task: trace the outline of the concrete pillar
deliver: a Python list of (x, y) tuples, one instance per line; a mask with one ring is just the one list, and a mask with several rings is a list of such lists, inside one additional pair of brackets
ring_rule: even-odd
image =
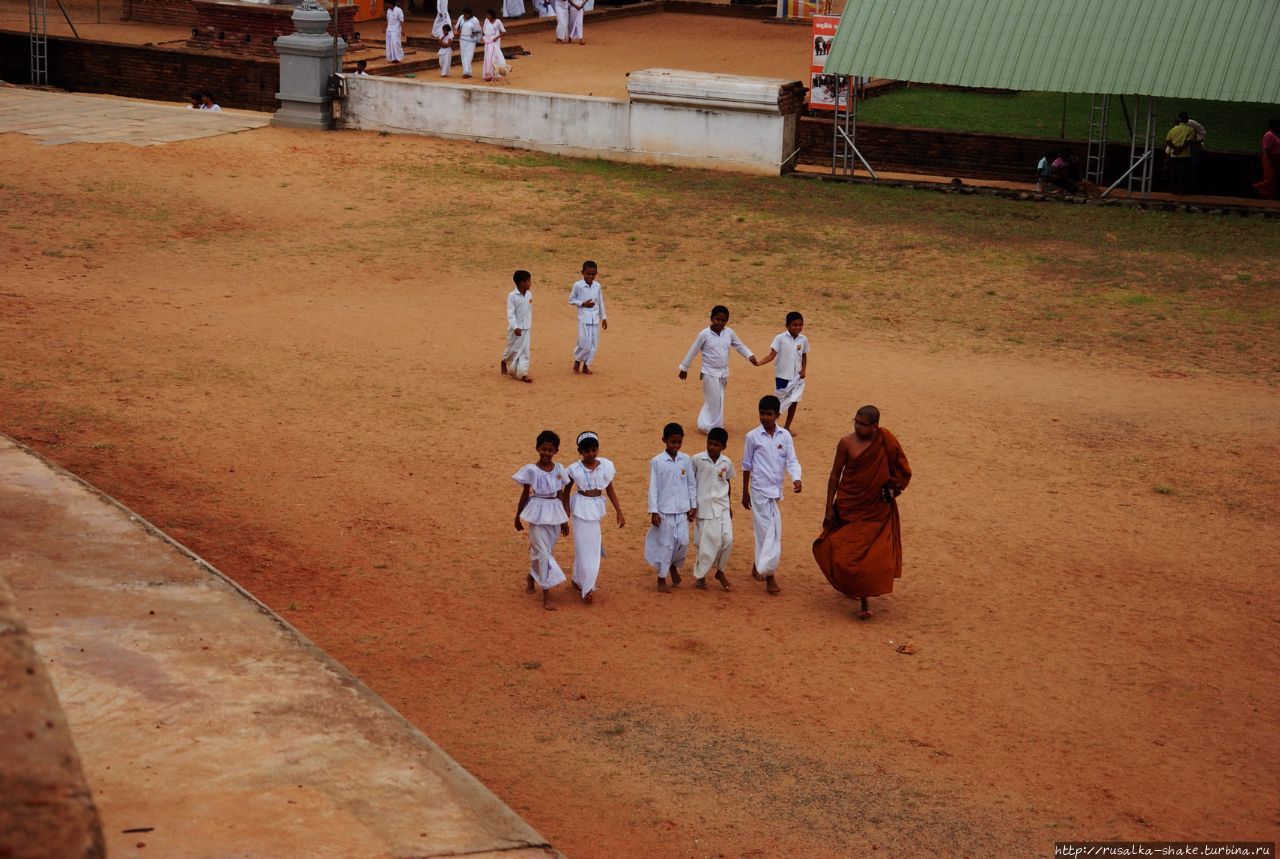
[(297, 32), (276, 39), (275, 46), (280, 58), (280, 90), (276, 95), (282, 104), (270, 121), (275, 126), (326, 130), (332, 127), (332, 99), (327, 88), (332, 72), (341, 69), (341, 59), (346, 49), (346, 42), (340, 38), (335, 41), (327, 31), (330, 15), (313, 0), (303, 0), (291, 17)]

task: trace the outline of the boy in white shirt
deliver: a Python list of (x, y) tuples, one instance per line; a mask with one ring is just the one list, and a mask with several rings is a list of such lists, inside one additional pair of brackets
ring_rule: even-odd
[(729, 437), (722, 427), (714, 427), (707, 434), (707, 450), (691, 457), (697, 489), (696, 520), (694, 536), (696, 589), (706, 589), (706, 576), (711, 569), (715, 569), (715, 577), (724, 591), (732, 590), (725, 571), (733, 540), (731, 496), (731, 481), (736, 475), (730, 458), (722, 453)]
[(689, 523), (696, 518), (697, 487), (690, 457), (680, 451), (685, 433), (679, 424), (669, 423), (663, 429), (664, 451), (651, 459), (648, 499), (651, 526), (645, 538), (645, 561), (654, 567), (658, 575), (657, 590), (663, 593), (670, 592), (666, 577), (669, 572), (672, 586), (679, 586), (681, 579), (678, 569), (687, 557), (689, 545)]
[(781, 500), (784, 470), (792, 476), (794, 493), (802, 492), (801, 467), (796, 457), (790, 432), (776, 425), (781, 410), (778, 397), (768, 395), (761, 399), (759, 405), (760, 425), (745, 436), (742, 462), (743, 478), (742, 505), (752, 512), (755, 550), (752, 574), (757, 580), (765, 578), (768, 594), (780, 593), (775, 577), (780, 561), (782, 525), (779, 504)]
[(524, 270), (517, 270), (513, 275), (515, 287), (507, 297), (507, 313), (508, 331), (506, 347), (500, 363), (500, 370), (505, 376), (509, 369), (513, 377), (530, 384), (532, 380), (528, 375), (530, 356), (532, 313), (531, 274)]
[(782, 409), (786, 409), (787, 414), (783, 428), (789, 431), (804, 390), (804, 381), (807, 371), (807, 358), (809, 351), (809, 342), (802, 332), (804, 323), (803, 316), (797, 311), (787, 313), (785, 330), (774, 338), (768, 356), (758, 362), (761, 367), (776, 359), (775, 381), (776, 393)]
[(697, 423), (698, 431), (706, 433), (711, 429), (724, 424), (724, 393), (729, 373), (728, 362), (730, 348), (735, 349), (755, 366), (759, 362), (750, 350), (727, 325), (730, 311), (724, 306), (718, 305), (711, 309), (710, 324), (697, 335), (690, 349), (679, 366), (679, 379), (685, 380), (695, 356), (701, 353), (702, 359), (700, 377), (703, 386), (704, 404), (700, 412)]
[(607, 330), (607, 317), (603, 301), (602, 284), (596, 280), (597, 264), (589, 259), (583, 263), (581, 280), (574, 283), (569, 299), (570, 304), (578, 307), (578, 338), (574, 351), (574, 373), (592, 374), (589, 366), (594, 360), (598, 347), (600, 330)]

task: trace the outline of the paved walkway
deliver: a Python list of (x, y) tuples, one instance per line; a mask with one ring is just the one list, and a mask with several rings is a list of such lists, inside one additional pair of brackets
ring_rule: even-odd
[(109, 500), (0, 436), (0, 567), (60, 699), (101, 817), (109, 857), (225, 857), (369, 859), (466, 856), (543, 859), (557, 855), (533, 830), (433, 743), (322, 651), (215, 571)]
[(37, 137), (42, 146), (81, 142), (94, 143), (124, 143), (136, 146), (147, 146), (250, 130), (267, 125), (270, 117), (264, 113), (226, 110), (215, 112), (192, 110), (183, 106), (137, 100), (0, 86), (0, 133), (17, 132)]

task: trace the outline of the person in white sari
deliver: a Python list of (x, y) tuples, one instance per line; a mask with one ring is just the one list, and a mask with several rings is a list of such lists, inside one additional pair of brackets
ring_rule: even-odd
[(481, 39), (482, 29), (481, 23), (474, 15), (470, 7), (464, 7), (455, 27), (455, 32), (460, 44), (460, 56), (464, 78), (471, 78), (473, 71), (473, 60), (477, 42)]
[(386, 58), (389, 63), (400, 63), (404, 57), (402, 44), (403, 36), (404, 13), (398, 6), (398, 0), (387, 0), (385, 43)]
[(580, 44), (585, 44), (583, 33), (583, 24), (585, 0), (569, 0), (568, 17), (568, 42), (576, 41)]
[(503, 0), (503, 17), (508, 18), (522, 18), (526, 13), (526, 8), (524, 0)]
[(568, 466), (567, 473), (577, 492), (570, 497), (574, 556), (572, 584), (581, 594), (584, 602), (592, 602), (603, 554), (601, 531), (601, 522), (606, 514), (605, 495), (613, 505), (619, 529), (626, 524), (612, 484), (616, 473), (613, 463), (609, 460), (598, 456), (599, 440), (594, 432), (583, 432), (578, 436), (577, 445), (581, 460)]
[(565, 581), (565, 575), (552, 554), (558, 537), (569, 535), (568, 493), (563, 491), (569, 480), (564, 467), (553, 460), (559, 449), (559, 435), (549, 430), (545, 430), (538, 435), (536, 443), (538, 462), (525, 465), (512, 478), (523, 490), (516, 510), (515, 529), (522, 532), (528, 526), (530, 542), (530, 567), (526, 579), (526, 591), (531, 594), (541, 587), (544, 610), (556, 610), (550, 599), (550, 589)]
[(569, 16), (570, 4), (569, 0), (554, 0), (554, 12), (556, 19), (556, 39), (557, 43), (567, 43), (569, 31)]
[(432, 36), (439, 39), (443, 36), (444, 27), (450, 24), (451, 20), (448, 7), (448, 0), (437, 0), (436, 5), (437, 7), (435, 19), (432, 27)]
[(484, 49), (482, 76), (485, 81), (492, 81), (495, 77), (495, 67), (500, 64), (498, 59), (501, 55), (501, 37), (506, 31), (502, 21), (498, 19), (494, 8), (486, 11), (486, 18), (482, 26), (482, 34)]
[(555, 17), (555, 0), (532, 0), (534, 8), (539, 17)]

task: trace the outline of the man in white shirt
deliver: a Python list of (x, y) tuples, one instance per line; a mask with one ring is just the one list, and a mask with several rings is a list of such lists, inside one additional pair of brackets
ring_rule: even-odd
[(507, 313), (508, 331), (506, 347), (500, 363), (501, 372), (505, 375), (509, 370), (514, 377), (524, 382), (533, 382), (528, 373), (530, 358), (532, 313), (531, 274), (524, 270), (517, 270), (513, 275), (515, 287), (507, 298)]
[(733, 540), (731, 497), (731, 482), (735, 475), (733, 463), (723, 452), (728, 440), (727, 432), (721, 427), (714, 427), (707, 435), (707, 450), (691, 457), (695, 477), (697, 493), (695, 535), (694, 533), (696, 589), (706, 589), (706, 576), (710, 570), (715, 569), (715, 578), (725, 591), (732, 589), (725, 572)]
[(582, 265), (582, 279), (574, 283), (569, 299), (570, 304), (578, 307), (578, 339), (575, 346), (573, 371), (591, 375), (589, 365), (593, 363), (598, 347), (600, 330), (607, 330), (607, 317), (603, 303), (602, 284), (596, 280), (597, 264), (589, 260)]
[(801, 467), (795, 455), (793, 440), (787, 430), (776, 425), (780, 412), (780, 403), (777, 397), (771, 395), (761, 398), (759, 405), (760, 426), (746, 434), (742, 461), (743, 479), (742, 505), (752, 512), (755, 543), (755, 562), (752, 572), (754, 579), (766, 579), (768, 594), (780, 593), (775, 577), (780, 561), (782, 527), (779, 503), (781, 499), (784, 471), (791, 475), (794, 493), (802, 492)]
[(669, 572), (672, 586), (679, 586), (681, 579), (678, 569), (687, 557), (689, 545), (689, 523), (696, 518), (697, 488), (691, 459), (681, 451), (684, 432), (680, 424), (670, 423), (663, 428), (664, 451), (651, 459), (648, 499), (651, 526), (645, 538), (645, 561), (656, 569), (658, 577), (657, 590), (666, 594), (670, 590), (666, 578)]
[(784, 428), (790, 431), (798, 403), (802, 398), (807, 370), (807, 356), (809, 352), (809, 340), (801, 333), (804, 325), (803, 315), (793, 310), (786, 315), (786, 329), (773, 339), (769, 354), (758, 362), (761, 367), (776, 359), (775, 380), (776, 394), (787, 413)]
[(699, 432), (708, 433), (712, 428), (724, 425), (724, 393), (729, 373), (728, 363), (730, 347), (734, 349), (756, 366), (758, 361), (750, 350), (727, 325), (730, 313), (726, 307), (718, 305), (711, 309), (710, 325), (699, 333), (679, 367), (679, 379), (685, 380), (695, 355), (702, 354), (700, 376), (703, 387), (704, 403), (698, 418), (697, 425)]

